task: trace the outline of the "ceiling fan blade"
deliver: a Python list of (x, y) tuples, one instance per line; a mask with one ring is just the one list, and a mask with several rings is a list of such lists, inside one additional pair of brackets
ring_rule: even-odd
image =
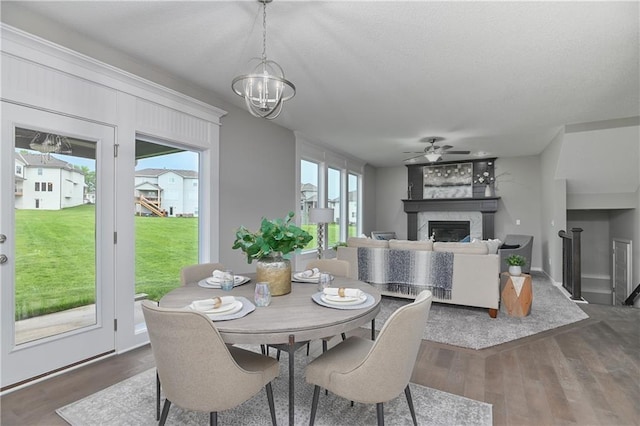
[(470, 151), (445, 151), (447, 152), (443, 152), (443, 154), (470, 154)]
[(448, 150), (454, 147), (450, 145), (443, 145), (445, 146), (441, 146), (440, 149), (444, 150)]
[(403, 154), (424, 154), (425, 151), (421, 151), (413, 152), (415, 151), (405, 152), (407, 151), (403, 152)]
[(424, 153), (420, 153), (421, 155), (414, 156), (409, 158), (404, 159), (403, 161), (409, 161), (416, 158), (423, 157), (424, 157)]

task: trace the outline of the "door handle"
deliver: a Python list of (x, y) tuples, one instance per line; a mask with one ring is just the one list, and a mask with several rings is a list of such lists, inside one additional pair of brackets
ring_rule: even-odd
[(6, 255), (2, 254), (0, 254), (0, 264), (3, 264), (7, 262), (8, 261), (8, 257)]

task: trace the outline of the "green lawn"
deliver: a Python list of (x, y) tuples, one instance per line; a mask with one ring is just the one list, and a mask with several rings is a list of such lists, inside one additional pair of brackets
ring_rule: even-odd
[[(96, 265), (94, 235), (95, 205), (84, 205), (56, 211), (40, 210), (16, 210), (16, 319), (23, 319), (93, 303), (95, 299), (94, 285)], [(136, 237), (136, 293), (147, 293), (151, 299), (156, 300), (168, 291), (179, 285), (179, 273), (181, 266), (198, 262), (197, 218), (175, 218), (135, 217)]]
[[(95, 218), (95, 205), (85, 205), (56, 211), (40, 210), (16, 210), (16, 319), (18, 320), (94, 303), (95, 299), (94, 287), (96, 267), (94, 232)], [(179, 284), (180, 269), (185, 265), (198, 263), (198, 218), (164, 218), (135, 216), (136, 248), (135, 293), (147, 293), (149, 299), (157, 300)], [(339, 241), (338, 224), (329, 224), (327, 232), (329, 247)], [(314, 237), (307, 247), (316, 248), (316, 224), (302, 226)]]

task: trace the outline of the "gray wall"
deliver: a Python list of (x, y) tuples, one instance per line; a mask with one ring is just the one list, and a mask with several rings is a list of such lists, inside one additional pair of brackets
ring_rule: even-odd
[(540, 213), (542, 264), (542, 269), (556, 282), (562, 282), (562, 244), (557, 231), (567, 230), (566, 221), (566, 181), (555, 179), (556, 169), (564, 133), (561, 130), (540, 155), (541, 163), (541, 192)]
[(611, 276), (611, 243), (610, 222), (610, 215), (609, 211), (603, 210), (569, 210), (567, 213), (567, 228), (570, 229), (575, 227), (584, 229), (581, 235), (581, 251), (582, 271), (583, 275), (593, 276), (597, 276), (605, 278)]
[(376, 202), (375, 209), (376, 213), (375, 228), (376, 231), (395, 231), (398, 239), (407, 239), (407, 215), (404, 213), (402, 200), (407, 198), (408, 179), (406, 166), (395, 167), (377, 168), (376, 191)]
[(521, 157), (499, 158), (495, 161), (496, 187), (496, 195), (501, 197), (498, 210), (495, 216), (495, 237), (504, 241), (507, 234), (521, 234), (534, 236), (531, 264), (533, 268), (542, 269), (542, 242), (540, 221), (541, 213), (541, 198), (540, 157), (536, 156)]

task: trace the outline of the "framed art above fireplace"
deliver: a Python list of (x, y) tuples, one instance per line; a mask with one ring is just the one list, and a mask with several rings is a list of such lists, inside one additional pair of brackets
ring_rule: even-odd
[(433, 164), (413, 165), (407, 165), (408, 171), (408, 199), (414, 200), (419, 199), (458, 199), (485, 198), (488, 194), (495, 195), (495, 164), (496, 158), (487, 158), (489, 159), (443, 162)]

